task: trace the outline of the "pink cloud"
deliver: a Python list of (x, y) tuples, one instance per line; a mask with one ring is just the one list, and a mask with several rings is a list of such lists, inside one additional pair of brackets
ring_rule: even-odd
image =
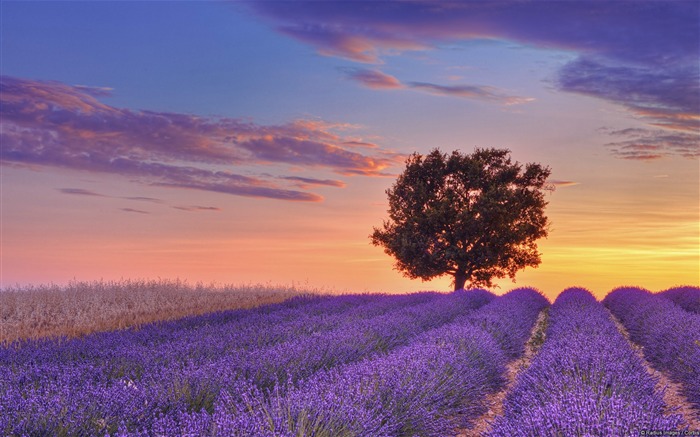
[(584, 53), (596, 53), (616, 59), (661, 65), (672, 61), (697, 57), (698, 33), (697, 17), (700, 10), (695, 2), (580, 2), (504, 0), (498, 1), (444, 1), (418, 0), (407, 2), (366, 2), (360, 7), (354, 2), (332, 1), (323, 2), (298, 0), (294, 2), (250, 2), (251, 9), (263, 17), (272, 21), (280, 31), (317, 47), (320, 52), (363, 62), (381, 62), (380, 56), (410, 50), (425, 50), (444, 43), (481, 38), (507, 40), (536, 45), (541, 47), (574, 50)]
[[(610, 101), (629, 109), (631, 115), (649, 124), (667, 130), (677, 130), (696, 135), (695, 142), (700, 144), (700, 58), (700, 3), (692, 1), (601, 2), (499, 0), (495, 1), (443, 1), (421, 0), (401, 2), (363, 2), (360, 8), (356, 2), (299, 0), (294, 2), (253, 2), (249, 4), (253, 11), (271, 22), (279, 31), (312, 45), (323, 55), (338, 56), (359, 62), (380, 64), (386, 59), (409, 50), (429, 50), (448, 44), (477, 39), (493, 39), (576, 53), (578, 57), (563, 66), (557, 74), (555, 84), (560, 91), (577, 93)], [(488, 88), (471, 85), (449, 86), (426, 83), (413, 83), (413, 88), (436, 94), (495, 101)], [(681, 156), (697, 156), (696, 147), (687, 154), (684, 148), (662, 140), (660, 153), (651, 155), (621, 154), (616, 156), (648, 159), (681, 151)], [(375, 73), (365, 72), (355, 78), (366, 86), (382, 89), (393, 83)], [(524, 103), (520, 98), (511, 98), (507, 103)]]
[(521, 97), (508, 95), (497, 88), (489, 86), (473, 85), (454, 85), (448, 86), (419, 82), (411, 82), (409, 85), (411, 88), (438, 95), (486, 101), (501, 103), (507, 105), (523, 104), (534, 100), (534, 98)]
[(208, 211), (213, 211), (217, 212), (221, 211), (221, 208), (208, 206), (199, 206), (196, 205), (192, 206), (173, 206), (174, 210), (175, 209), (191, 212)]
[(567, 187), (571, 186), (580, 185), (580, 183), (579, 182), (564, 180), (551, 180), (549, 182), (557, 187)]
[(620, 139), (609, 143), (605, 144), (615, 156), (625, 159), (640, 160), (653, 160), (673, 155), (678, 155), (688, 158), (696, 159), (700, 157), (700, 137), (697, 133), (656, 129), (647, 129), (633, 128), (635, 129), (605, 130), (609, 135)]
[(100, 88), (67, 85), (57, 82), (37, 81), (3, 76), (0, 80), (3, 122), (0, 133), (3, 145), (2, 160), (4, 164), (41, 165), (134, 176), (143, 183), (156, 185), (199, 189), (236, 195), (290, 200), (321, 201), (321, 196), (288, 188), (271, 180), (238, 174), (231, 170), (244, 165), (286, 164), (309, 169), (324, 168), (345, 175), (381, 176), (383, 169), (399, 162), (399, 156), (373, 145), (370, 153), (360, 153), (347, 145), (355, 140), (344, 137), (339, 131), (350, 129), (347, 125), (327, 123), (315, 120), (300, 120), (283, 125), (263, 126), (237, 119), (204, 117), (186, 114), (134, 110), (112, 107), (97, 100), (95, 96), (103, 96), (106, 91)]
[(100, 197), (108, 197), (101, 194), (88, 190), (76, 188), (62, 188), (57, 190), (64, 194), (77, 195), (85, 196)]
[(323, 186), (338, 187), (342, 188), (346, 186), (344, 182), (339, 180), (321, 179), (311, 178), (305, 177), (289, 176), (285, 176), (287, 177), (282, 177), (282, 179), (295, 182), (298, 187), (303, 188), (307, 188), (311, 186)]
[(377, 70), (361, 69), (344, 69), (349, 78), (358, 82), (362, 85), (368, 88), (389, 90), (396, 89), (407, 89), (424, 92), (436, 95), (500, 103), (507, 105), (512, 105), (525, 103), (535, 100), (532, 98), (522, 97), (509, 95), (504, 91), (492, 86), (476, 85), (441, 85), (423, 82), (413, 82), (403, 83), (395, 77)]
[(377, 70), (359, 69), (352, 69), (347, 71), (348, 76), (352, 79), (362, 84), (363, 86), (374, 89), (397, 89), (404, 88), (404, 86), (396, 77), (389, 75)]

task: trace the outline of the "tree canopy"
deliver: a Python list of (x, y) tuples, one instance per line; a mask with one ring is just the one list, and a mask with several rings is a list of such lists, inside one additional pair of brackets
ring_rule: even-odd
[(427, 280), (444, 275), (453, 275), (455, 290), (463, 288), (467, 282), (470, 287), (492, 287), (494, 278), (514, 277), (518, 270), (539, 265), (541, 260), (536, 243), (537, 239), (547, 236), (549, 222), (544, 213), (545, 205), (544, 192), (554, 190), (546, 181), (552, 170), (537, 163), (512, 163), (508, 149), (478, 148), (471, 154), (461, 154), (457, 150), (448, 155), (435, 148), (426, 157), (414, 152), (407, 160), (405, 170), (387, 192), (389, 203), (389, 218), (370, 235), (373, 245), (384, 247), (385, 252), (396, 259), (395, 268), (410, 278)]

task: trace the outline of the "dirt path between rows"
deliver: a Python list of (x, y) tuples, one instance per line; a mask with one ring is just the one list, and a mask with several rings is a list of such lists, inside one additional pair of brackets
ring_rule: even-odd
[(507, 365), (506, 378), (506, 384), (503, 389), (498, 392), (487, 395), (485, 399), (488, 410), (474, 421), (474, 426), (471, 428), (460, 428), (455, 430), (457, 437), (479, 437), (488, 434), (495, 419), (499, 416), (503, 414), (503, 402), (506, 395), (514, 384), (519, 373), (528, 368), (534, 356), (538, 351), (544, 340), (544, 334), (548, 318), (548, 307), (540, 312), (531, 332), (525, 347), (525, 351), (522, 357), (512, 361)]
[(681, 384), (673, 382), (666, 374), (653, 368), (646, 360), (643, 354), (642, 347), (632, 341), (624, 325), (608, 310), (611, 320), (613, 320), (618, 329), (641, 359), (648, 373), (659, 379), (655, 387), (659, 390), (665, 389), (663, 398), (666, 405), (665, 414), (681, 414), (686, 423), (692, 431), (700, 430), (700, 412), (693, 408), (688, 400), (682, 393), (682, 388)]

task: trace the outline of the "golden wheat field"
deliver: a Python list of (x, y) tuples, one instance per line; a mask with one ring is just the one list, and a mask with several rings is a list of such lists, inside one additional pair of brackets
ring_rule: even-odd
[(169, 320), (216, 311), (247, 308), (279, 302), (300, 294), (324, 294), (323, 290), (302, 286), (283, 286), (267, 284), (221, 285), (188, 284), (185, 280), (137, 280), (74, 282), (64, 285), (17, 286), (0, 290), (0, 344), (7, 344), (15, 340), (65, 336), (76, 337), (95, 332), (129, 328), (156, 321)]

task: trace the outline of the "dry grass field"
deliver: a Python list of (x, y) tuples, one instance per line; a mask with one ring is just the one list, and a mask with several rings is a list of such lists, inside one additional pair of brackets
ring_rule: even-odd
[(222, 310), (246, 308), (279, 302), (299, 294), (321, 294), (320, 290), (294, 286), (252, 285), (192, 285), (180, 280), (124, 280), (117, 282), (72, 282), (65, 286), (49, 285), (22, 287), (12, 287), (0, 290), (0, 345), (20, 339), (32, 339), (61, 336), (76, 337), (94, 332), (128, 328), (155, 321), (168, 320)]

